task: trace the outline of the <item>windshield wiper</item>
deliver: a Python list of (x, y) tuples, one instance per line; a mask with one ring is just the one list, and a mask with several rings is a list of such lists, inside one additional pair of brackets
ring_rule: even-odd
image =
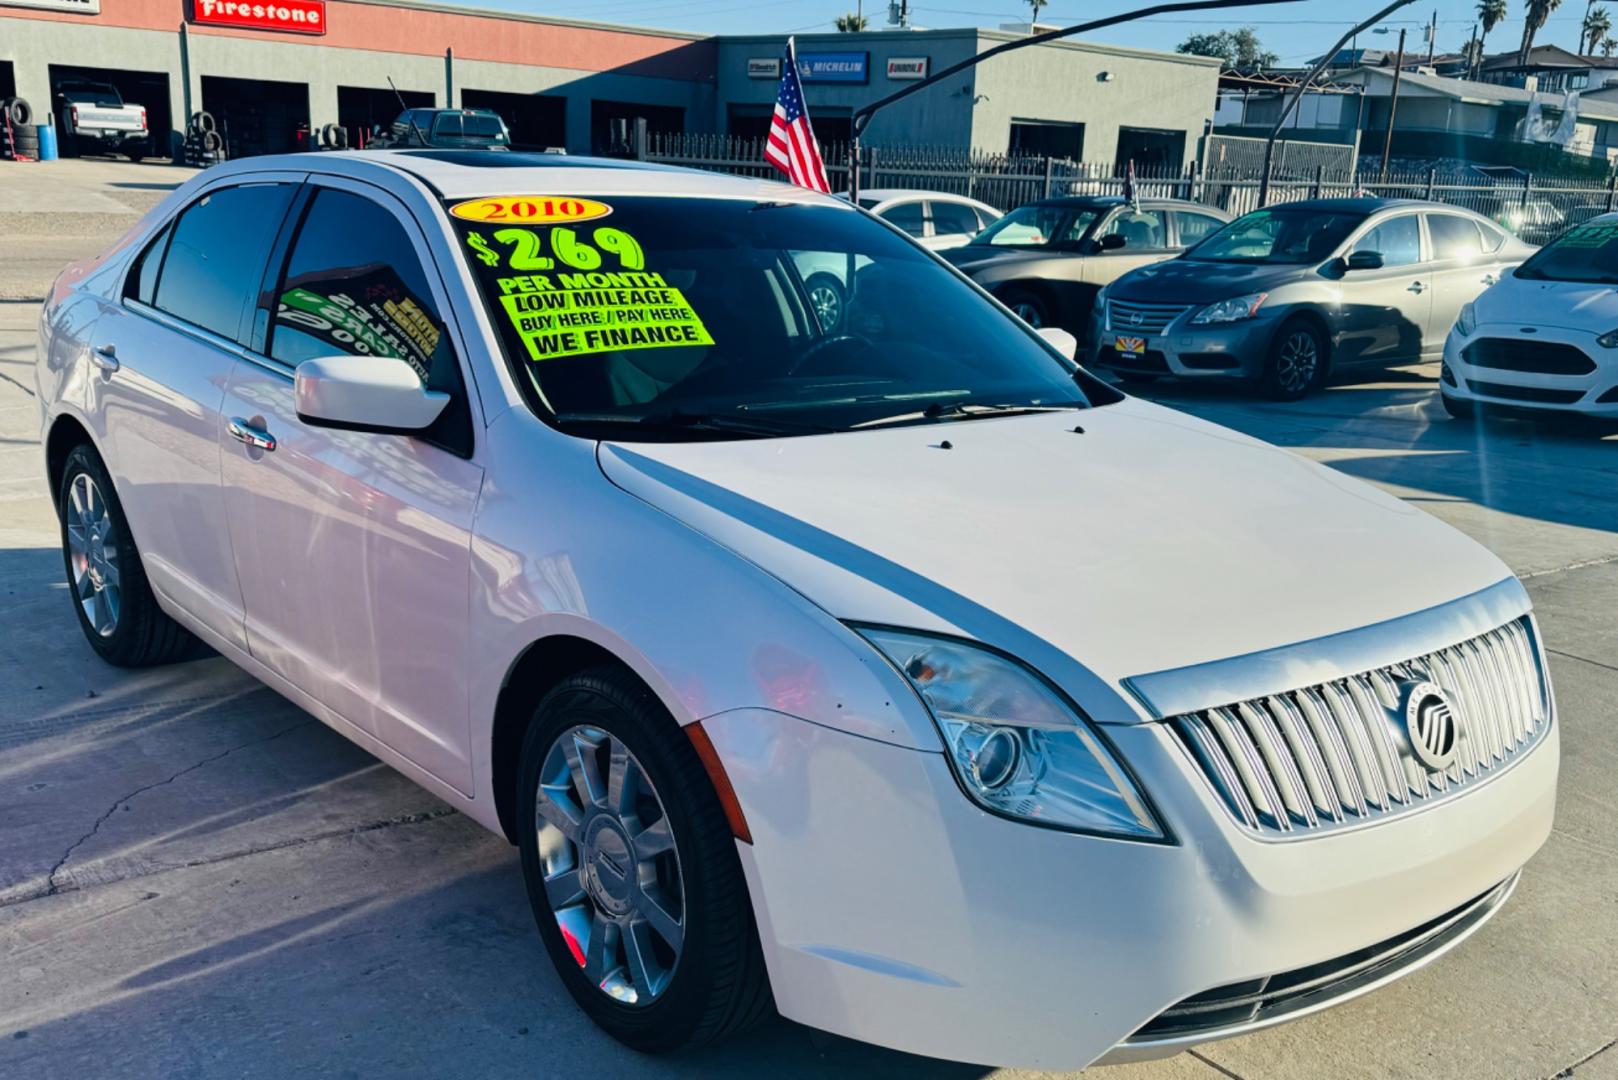
[(836, 429), (827, 426), (768, 418), (748, 418), (671, 409), (642, 415), (632, 415), (608, 413), (562, 412), (555, 414), (555, 421), (565, 424), (617, 426), (647, 430), (681, 430), (721, 432), (756, 437), (777, 437), (781, 436), (830, 433)]
[(999, 404), (956, 401), (947, 403), (937, 401), (922, 410), (871, 419), (851, 425), (849, 430), (893, 425), (921, 421), (951, 421), (1077, 410), (1089, 408), (1088, 403), (1078, 401), (1055, 404)]

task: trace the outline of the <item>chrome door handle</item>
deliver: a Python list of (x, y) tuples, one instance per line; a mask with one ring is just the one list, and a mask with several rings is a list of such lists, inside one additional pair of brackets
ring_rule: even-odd
[(276, 439), (264, 430), (254, 427), (247, 421), (238, 417), (231, 417), (228, 426), (229, 435), (250, 447), (266, 451), (275, 451), (277, 444)]
[(116, 356), (116, 347), (110, 343), (91, 348), (90, 357), (92, 363), (101, 370), (110, 374), (119, 371), (120, 363)]
[(1407, 291), (1419, 294), (1427, 287), (1420, 281), (1415, 281), (1408, 286)]

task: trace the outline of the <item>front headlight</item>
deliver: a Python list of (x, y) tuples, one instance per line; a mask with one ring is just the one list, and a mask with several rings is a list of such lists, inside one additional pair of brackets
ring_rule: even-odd
[(1139, 790), (1090, 725), (1065, 700), (1029, 669), (987, 649), (950, 639), (886, 629), (855, 628), (903, 673), (929, 708), (943, 736), (949, 761), (967, 794), (980, 805), (1001, 815), (1057, 827), (1138, 839), (1162, 839), (1165, 835)]
[(1107, 289), (1104, 285), (1098, 292), (1094, 301), (1094, 313), (1104, 330), (1108, 327), (1107, 318)]
[(1609, 349), (1618, 348), (1618, 328), (1597, 338), (1597, 343), (1603, 347)]
[(1224, 300), (1206, 306), (1191, 319), (1193, 325), (1201, 325), (1234, 322), (1254, 317), (1267, 297), (1267, 293), (1252, 293)]
[(1455, 329), (1461, 336), (1466, 337), (1470, 336), (1476, 328), (1476, 320), (1474, 304), (1468, 301), (1461, 309), (1455, 324)]

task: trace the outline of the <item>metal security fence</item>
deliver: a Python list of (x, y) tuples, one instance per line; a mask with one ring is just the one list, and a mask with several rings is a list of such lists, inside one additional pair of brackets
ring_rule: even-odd
[[(1309, 198), (1366, 195), (1430, 200), (1465, 207), (1487, 216), (1529, 242), (1543, 243), (1569, 227), (1617, 207), (1618, 179), (1524, 173), (1502, 178), (1459, 163), (1422, 169), (1398, 168), (1383, 175), (1379, 162), (1361, 162), (1355, 146), (1278, 141), (1272, 164), (1267, 203), (1271, 205)], [(943, 191), (972, 197), (1004, 210), (1056, 195), (1123, 195), (1127, 180), (1111, 164), (927, 146), (861, 147), (861, 190), (900, 189)], [(1200, 145), (1202, 157), (1185, 168), (1137, 168), (1133, 180), (1139, 196), (1186, 199), (1219, 208), (1235, 216), (1260, 208), (1264, 140), (1227, 136), (1207, 136)], [(763, 140), (701, 134), (648, 136), (639, 155), (647, 161), (779, 180), (780, 174), (763, 160)], [(847, 190), (847, 144), (833, 143), (822, 146), (832, 190)]]

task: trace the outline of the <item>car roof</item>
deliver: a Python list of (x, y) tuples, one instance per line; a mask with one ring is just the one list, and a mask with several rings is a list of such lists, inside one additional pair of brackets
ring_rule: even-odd
[[(1038, 200), (1030, 205), (1045, 207), (1060, 207), (1109, 208), (1125, 205), (1128, 201), (1120, 195), (1091, 195), (1087, 196), (1063, 196)], [(1192, 201), (1172, 198), (1146, 196), (1135, 200), (1140, 203), (1166, 207), (1181, 207), (1203, 211), (1211, 211), (1216, 214), (1225, 213), (1216, 208)]]
[(887, 201), (901, 199), (924, 199), (982, 205), (980, 200), (955, 193), (921, 189), (883, 188), (861, 189), (859, 196), (862, 200)]
[(466, 198), (505, 194), (706, 196), (817, 204), (852, 210), (846, 202), (785, 183), (636, 161), (553, 154), (478, 150), (413, 149), (324, 152), (239, 159), (245, 171), (270, 170), (305, 170), (325, 165), (338, 171), (362, 173), (371, 168), (411, 175), (443, 198)]
[(1352, 197), (1335, 197), (1307, 199), (1284, 203), (1278, 205), (1290, 208), (1343, 212), (1369, 213), (1390, 208), (1428, 206), (1462, 210), (1467, 209), (1418, 199), (1398, 198), (1386, 198), (1370, 196)]

